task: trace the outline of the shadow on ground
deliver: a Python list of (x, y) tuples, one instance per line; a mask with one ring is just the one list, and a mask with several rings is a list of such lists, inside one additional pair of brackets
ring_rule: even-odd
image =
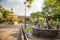
[(17, 38), (17, 40), (22, 40), (22, 35), (18, 32), (14, 33), (10, 34), (12, 35), (9, 35), (15, 38)]
[(11, 36), (15, 38), (18, 38), (18, 33), (14, 33), (9, 36)]

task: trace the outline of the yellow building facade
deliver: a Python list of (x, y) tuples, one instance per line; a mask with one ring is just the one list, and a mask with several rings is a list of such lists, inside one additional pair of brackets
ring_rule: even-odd
[(18, 16), (16, 15), (8, 15), (7, 18), (8, 21), (13, 21), (14, 24), (17, 24), (18, 22)]

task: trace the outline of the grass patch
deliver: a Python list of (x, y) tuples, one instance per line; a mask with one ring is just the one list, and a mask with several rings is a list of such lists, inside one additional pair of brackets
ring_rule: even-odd
[(28, 27), (24, 28), (24, 31), (27, 31), (32, 29), (32, 27), (30, 26), (26, 26)]

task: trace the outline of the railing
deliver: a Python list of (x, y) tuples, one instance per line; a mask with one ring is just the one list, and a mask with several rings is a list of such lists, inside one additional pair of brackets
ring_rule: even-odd
[[(21, 32), (19, 34), (20, 38), (19, 36), (17, 40), (21, 40), (25, 39), (23, 40), (27, 40), (27, 37), (24, 31), (22, 25), (19, 30)], [(23, 39), (22, 39), (22, 35), (23, 35)]]
[(22, 27), (22, 32), (24, 40), (27, 40), (27, 37)]

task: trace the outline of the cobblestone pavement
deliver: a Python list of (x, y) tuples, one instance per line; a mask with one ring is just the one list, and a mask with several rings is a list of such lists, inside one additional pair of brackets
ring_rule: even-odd
[(16, 40), (17, 38), (16, 33), (17, 35), (18, 29), (19, 28), (0, 28), (0, 40)]
[[(6, 26), (2, 27), (4, 26), (0, 27), (0, 40), (20, 40), (20, 26), (18, 27), (19, 26), (14, 26), (4, 27)], [(28, 40), (46, 40), (44, 39), (40, 39), (36, 37), (32, 38), (34, 39), (28, 38), (26, 39)], [(22, 40), (24, 40), (23, 37), (22, 35)], [(59, 38), (58, 40), (60, 40)], [(49, 40), (49, 39), (48, 38), (48, 40)], [(50, 38), (50, 40), (51, 40), (51, 39)], [(56, 40), (57, 40), (57, 39), (56, 38)]]
[[(11, 25), (7, 26), (0, 26), (0, 40), (21, 40), (21, 37), (22, 33), (20, 36), (20, 26), (12, 26), (14, 25), (10, 26)], [(27, 40), (32, 40), (28, 38), (27, 38)], [(22, 40), (24, 40), (23, 37), (22, 35)]]

